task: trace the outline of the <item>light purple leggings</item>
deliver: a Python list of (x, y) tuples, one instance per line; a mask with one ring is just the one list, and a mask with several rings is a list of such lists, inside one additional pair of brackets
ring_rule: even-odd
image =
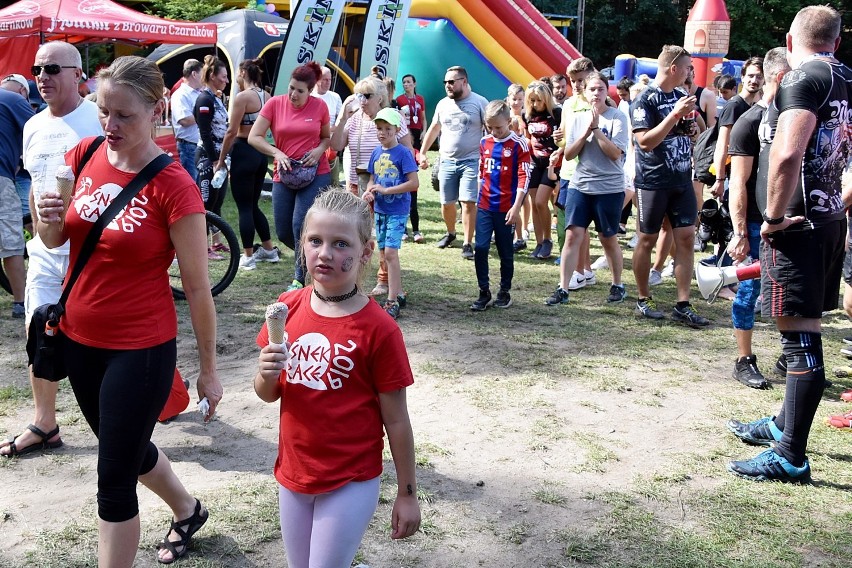
[(310, 495), (293, 492), (279, 485), (279, 504), (281, 528), (289, 568), (349, 568), (377, 506), (380, 486), (380, 476), (364, 482), (350, 482), (340, 488), (329, 493)]

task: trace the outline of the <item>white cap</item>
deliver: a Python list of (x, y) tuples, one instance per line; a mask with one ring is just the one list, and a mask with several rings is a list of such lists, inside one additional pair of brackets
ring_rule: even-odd
[(29, 86), (28, 82), (22, 75), (13, 73), (5, 77), (0, 84), (3, 84), (12, 81), (16, 82), (25, 89), (27, 98), (29, 95)]

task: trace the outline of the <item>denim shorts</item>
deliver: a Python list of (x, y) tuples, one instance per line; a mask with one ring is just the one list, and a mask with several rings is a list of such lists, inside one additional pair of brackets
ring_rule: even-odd
[(405, 232), (408, 215), (392, 215), (379, 213), (375, 213), (375, 225), (377, 240), (377, 248), (382, 249), (388, 248), (395, 249), (400, 249), (402, 245), (402, 237)]
[(479, 162), (478, 158), (459, 160), (443, 158), (440, 163), (439, 180), (440, 201), (442, 205), (454, 203), (458, 201), (467, 202), (476, 202), (478, 197), (478, 170)]

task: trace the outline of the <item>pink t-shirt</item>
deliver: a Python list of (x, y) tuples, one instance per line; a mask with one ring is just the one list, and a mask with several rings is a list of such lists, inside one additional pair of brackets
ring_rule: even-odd
[[(272, 134), (276, 147), (293, 159), (300, 159), (307, 153), (319, 146), (322, 126), (330, 123), (328, 107), (323, 100), (316, 97), (309, 97), (305, 105), (297, 109), (284, 94), (270, 98), (260, 111), (260, 115), (270, 121)], [(327, 160), (320, 160), (317, 171), (317, 175), (331, 172)], [(273, 180), (278, 180), (277, 171)]]
[[(347, 181), (354, 184), (358, 183), (357, 169), (366, 169), (373, 151), (380, 146), (377, 135), (377, 130), (374, 122), (360, 109), (348, 119), (344, 127), (348, 130), (348, 145), (350, 152), (350, 166)], [(397, 140), (401, 140), (408, 132), (404, 119), (402, 119), (400, 129), (397, 134)]]

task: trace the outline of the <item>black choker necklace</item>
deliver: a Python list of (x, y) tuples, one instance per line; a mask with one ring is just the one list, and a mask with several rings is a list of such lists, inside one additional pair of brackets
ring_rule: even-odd
[(356, 295), (358, 290), (357, 284), (351, 291), (345, 294), (334, 296), (324, 296), (318, 292), (315, 287), (313, 290), (314, 295), (319, 299), (325, 302), (339, 303), (344, 301)]

